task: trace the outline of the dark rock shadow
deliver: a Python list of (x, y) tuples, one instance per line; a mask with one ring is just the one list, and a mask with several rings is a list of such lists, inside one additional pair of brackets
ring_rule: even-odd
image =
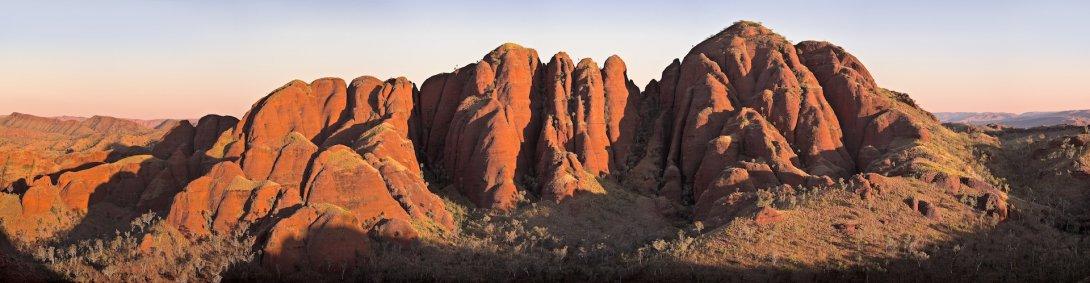
[[(712, 265), (678, 260), (665, 255), (652, 254), (636, 259), (608, 253), (581, 257), (577, 248), (561, 250), (554, 247), (517, 249), (519, 245), (534, 245), (523, 238), (506, 244), (483, 244), (479, 241), (462, 241), (457, 234), (449, 241), (419, 241), (406, 246), (374, 240), (370, 235), (343, 229), (329, 232), (333, 234), (345, 233), (369, 242), (369, 251), (359, 255), (359, 262), (336, 265), (326, 265), (304, 261), (296, 268), (269, 269), (263, 263), (269, 255), (261, 255), (259, 246), (254, 248), (258, 254), (252, 261), (232, 263), (221, 275), (227, 281), (500, 281), (504, 282), (605, 281), (650, 281), (655, 282), (681, 280), (700, 282), (744, 281), (749, 282), (789, 281), (818, 282), (960, 282), (964, 281), (1007, 282), (1074, 282), (1090, 278), (1090, 237), (1067, 234), (1054, 230), (1030, 213), (1012, 215), (1010, 219), (978, 232), (960, 232), (939, 226), (931, 227), (949, 236), (948, 240), (910, 247), (896, 247), (898, 256), (878, 255), (862, 255), (854, 261), (864, 266), (833, 267), (828, 264), (817, 266), (784, 264), (773, 266)], [(291, 238), (283, 246), (305, 248), (314, 246), (311, 239)], [(620, 247), (619, 251), (634, 252), (632, 247)], [(579, 239), (561, 236), (567, 240), (578, 241)], [(840, 245), (844, 249), (852, 249), (851, 245)], [(316, 253), (311, 258), (320, 258), (322, 254)]]
[(0, 226), (0, 282), (37, 282), (60, 281), (61, 277), (36, 261), (32, 256), (21, 252), (15, 247), (6, 231)]
[[(170, 208), (169, 202), (165, 207), (159, 207), (152, 211), (136, 211), (136, 207), (145, 191), (163, 169), (156, 165), (151, 165), (152, 161), (141, 162), (140, 168), (136, 173), (130, 172), (119, 172), (109, 177), (108, 181), (94, 188), (88, 199), (87, 211), (79, 222), (62, 237), (62, 243), (75, 243), (80, 241), (97, 239), (108, 240), (118, 232), (129, 231), (128, 227), (131, 222), (145, 213), (152, 212), (161, 217), (165, 217)], [(182, 188), (170, 188), (169, 193), (177, 194)]]

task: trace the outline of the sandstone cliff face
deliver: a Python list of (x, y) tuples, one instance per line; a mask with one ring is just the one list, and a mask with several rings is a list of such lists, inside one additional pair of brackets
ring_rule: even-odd
[[(585, 58), (574, 66), (566, 53), (559, 53), (549, 62), (546, 73), (545, 107), (541, 138), (538, 144), (538, 180), (540, 184), (539, 192), (542, 198), (559, 201), (572, 196), (578, 191), (601, 191), (594, 178), (623, 170), (627, 165), (627, 152), (618, 150), (629, 148), (633, 142), (635, 125), (631, 119), (623, 120), (626, 111), (635, 112), (628, 98), (630, 83), (625, 76), (624, 64), (616, 55), (607, 60), (608, 69), (599, 69), (594, 61)], [(622, 120), (623, 126), (629, 128), (622, 131)]]
[(325, 150), (316, 158), (306, 185), (303, 189), (304, 199), (307, 204), (328, 203), (346, 209), (361, 221), (372, 224), (383, 217), (407, 221), (409, 216), (388, 191), (386, 185), (380, 172), (349, 148), (338, 145)]
[[(767, 173), (774, 168), (783, 175), (791, 174), (790, 183), (799, 184), (808, 174), (802, 168), (819, 175), (843, 176), (851, 172), (850, 162), (841, 145), (839, 127), (812, 74), (799, 62), (795, 51), (785, 39), (758, 25), (739, 23), (699, 44), (681, 61), (676, 60), (664, 70), (661, 80), (652, 82), (645, 91), (644, 97), (653, 97), (659, 108), (647, 120), (654, 119), (656, 129), (644, 131), (649, 141), (645, 143), (643, 160), (626, 176), (629, 184), (659, 187), (652, 190), (680, 203), (697, 203), (699, 212), (702, 203), (716, 202), (724, 193), (715, 193), (718, 197), (702, 196), (714, 185), (726, 186), (719, 189), (725, 192), (752, 180), (743, 165), (730, 170), (740, 161), (750, 161), (750, 169), (768, 168)], [(760, 180), (759, 188), (779, 185), (779, 180)]]
[(624, 171), (629, 165), (628, 155), (635, 143), (638, 89), (627, 77), (624, 62), (617, 56), (608, 58), (604, 69), (591, 60), (586, 58), (575, 64), (565, 52), (557, 54), (546, 64), (541, 64), (536, 51), (513, 44), (504, 44), (478, 62), (448, 74), (437, 75), (425, 81), (420, 93), (420, 132), (415, 138), (427, 163), (443, 175), (478, 206), (509, 210), (528, 192), (544, 198), (558, 201), (571, 196), (577, 191), (597, 191), (594, 177)]
[(195, 153), (202, 153), (212, 147), (220, 134), (228, 130), (238, 123), (238, 119), (230, 116), (212, 115), (207, 115), (199, 119), (196, 127), (188, 121), (180, 121), (163, 136), (161, 141), (153, 147), (151, 153), (156, 157), (160, 159), (168, 159), (177, 151), (181, 151), (182, 155), (189, 156)]
[(515, 183), (516, 175), (530, 173), (534, 161), (532, 153), (538, 136), (538, 123), (540, 112), (532, 109), (539, 107), (541, 65), (536, 51), (513, 44), (506, 44), (494, 50), (478, 62), (462, 68), (453, 73), (429, 79), (419, 95), (422, 104), (421, 115), (424, 132), (417, 136), (426, 153), (425, 158), (478, 206), (511, 209), (518, 198), (519, 191)]

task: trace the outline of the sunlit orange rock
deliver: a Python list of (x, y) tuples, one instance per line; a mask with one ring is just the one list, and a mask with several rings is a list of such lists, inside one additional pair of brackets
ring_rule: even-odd
[(322, 151), (314, 161), (303, 190), (303, 198), (306, 204), (329, 203), (348, 210), (354, 217), (362, 222), (373, 224), (382, 219), (393, 219), (408, 220), (409, 216), (397, 201), (391, 195), (381, 173), (354, 151), (347, 147), (338, 145)]
[(61, 198), (67, 207), (79, 211), (87, 212), (89, 206), (103, 202), (108, 202), (121, 207), (134, 207), (139, 200), (142, 193), (149, 183), (163, 170), (164, 162), (148, 155), (130, 157), (111, 163), (99, 165), (85, 170), (64, 173), (59, 176), (55, 186), (59, 191)]
[(759, 210), (755, 215), (754, 220), (757, 225), (768, 225), (774, 223), (780, 222), (784, 220), (786, 216), (781, 212), (773, 208), (769, 207), (764, 207)]
[(919, 123), (896, 107), (897, 102), (889, 96), (889, 91), (879, 88), (865, 66), (855, 57), (840, 47), (827, 42), (805, 41), (796, 45), (801, 62), (811, 70), (824, 89), (824, 93), (837, 116), (844, 134), (844, 143), (849, 153), (853, 155), (860, 170), (869, 172), (871, 164), (889, 150), (892, 143), (898, 139), (920, 139), (928, 137), (926, 132), (918, 126)]
[(24, 216), (39, 215), (49, 213), (52, 209), (64, 207), (60, 200), (60, 196), (57, 189), (48, 178), (40, 178), (35, 180), (28, 190), (22, 196), (21, 201), (22, 213)]
[(260, 217), (243, 217), (249, 214), (267, 216), (271, 210), (270, 205), (281, 192), (278, 184), (267, 181), (253, 181), (246, 178), (241, 168), (235, 163), (227, 161), (215, 165), (207, 174), (192, 181), (176, 196), (165, 219), (185, 234), (192, 236), (205, 236), (214, 232), (228, 232), (237, 227), (241, 220), (254, 221)]
[(602, 69), (602, 73), (606, 103), (605, 114), (607, 121), (607, 133), (610, 145), (609, 150), (612, 162), (611, 168), (613, 172), (620, 172), (627, 171), (630, 165), (629, 158), (635, 148), (637, 128), (641, 122), (639, 110), (641, 100), (639, 88), (627, 77), (627, 67), (624, 61), (616, 54), (607, 58)]

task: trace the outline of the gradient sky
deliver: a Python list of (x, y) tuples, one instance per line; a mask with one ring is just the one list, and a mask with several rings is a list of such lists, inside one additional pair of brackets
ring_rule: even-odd
[(419, 84), (428, 77), (475, 61), (502, 42), (515, 42), (538, 50), (544, 60), (561, 50), (576, 58), (591, 57), (600, 63), (611, 54), (619, 54), (629, 65), (629, 74), (641, 87), (659, 74), (672, 59), (683, 56), (693, 45), (740, 19), (759, 21), (793, 41), (826, 40), (842, 46), (861, 59), (884, 87), (909, 93), (925, 108), (932, 111), (1045, 111), (1090, 108), (1090, 37), (1087, 32), (1090, 27), (1090, 1), (897, 1), (883, 4), (876, 1), (688, 1), (444, 1), (228, 1), (0, 1), (0, 113), (19, 112), (48, 116), (101, 114), (134, 118), (194, 118), (209, 113), (241, 115), (259, 98), (293, 78), (308, 81), (328, 75), (350, 79), (366, 74), (382, 78), (404, 76)]

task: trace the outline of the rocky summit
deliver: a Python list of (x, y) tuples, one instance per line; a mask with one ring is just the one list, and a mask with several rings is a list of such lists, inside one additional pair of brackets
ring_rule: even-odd
[[(507, 42), (461, 68), (429, 77), (418, 85), (405, 78), (322, 78), (309, 82), (294, 79), (260, 99), (240, 118), (210, 114), (196, 121), (167, 121), (157, 126), (99, 116), (82, 120), (44, 118), (16, 113), (0, 118), (0, 153), (4, 191), (0, 196), (1, 239), (0, 279), (40, 281), (59, 280), (333, 280), (656, 280), (679, 278), (726, 280), (860, 280), (884, 278), (1019, 280), (1078, 280), (1087, 276), (1088, 180), (1087, 135), (1077, 127), (1048, 130), (1048, 137), (1025, 140), (1026, 131), (944, 126), (906, 94), (881, 87), (859, 58), (833, 43), (814, 41), (794, 43), (758, 23), (740, 21), (706, 39), (663, 69), (660, 78), (641, 86), (629, 79), (624, 59), (613, 55), (601, 63), (560, 52), (543, 59), (534, 49)], [(1033, 169), (1015, 166), (1023, 155), (1032, 157)]]

